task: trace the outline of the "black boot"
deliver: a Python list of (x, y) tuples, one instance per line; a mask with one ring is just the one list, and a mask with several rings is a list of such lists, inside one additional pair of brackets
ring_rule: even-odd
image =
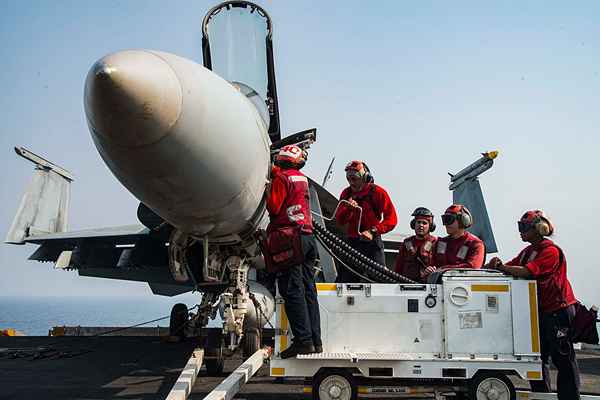
[(316, 345), (314, 346), (315, 350), (315, 353), (321, 353), (323, 352), (323, 348), (322, 345)]
[(297, 343), (293, 342), (291, 346), (284, 350), (280, 352), (280, 357), (283, 359), (294, 357), (300, 354), (308, 354), (315, 353), (315, 348), (312, 343)]

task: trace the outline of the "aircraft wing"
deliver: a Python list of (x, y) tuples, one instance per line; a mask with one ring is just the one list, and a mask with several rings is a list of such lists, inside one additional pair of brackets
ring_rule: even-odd
[(172, 296), (193, 290), (193, 286), (178, 283), (173, 278), (168, 267), (168, 248), (165, 238), (157, 232), (150, 230), (142, 225), (131, 225), (47, 234), (25, 238), (25, 242), (39, 245), (38, 249), (28, 258), (32, 260), (55, 263), (55, 268), (70, 270), (76, 270), (82, 276), (146, 282), (155, 294)]
[(128, 242), (132, 240), (132, 238), (149, 234), (149, 229), (140, 224), (103, 228), (97, 228), (84, 230), (45, 234), (33, 236), (25, 238), (25, 243), (43, 244), (47, 242), (56, 243), (73, 243), (83, 239), (101, 239), (114, 240)]

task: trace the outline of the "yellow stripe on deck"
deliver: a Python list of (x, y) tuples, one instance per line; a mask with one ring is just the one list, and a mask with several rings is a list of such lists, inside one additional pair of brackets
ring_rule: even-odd
[(487, 284), (474, 284), (472, 285), (471, 286), (471, 290), (475, 292), (509, 292), (509, 285)]

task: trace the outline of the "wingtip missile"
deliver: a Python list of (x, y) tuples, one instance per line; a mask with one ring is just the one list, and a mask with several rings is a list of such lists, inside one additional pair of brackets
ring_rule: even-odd
[(483, 153), (481, 153), (482, 155), (483, 156), (489, 159), (494, 160), (499, 155), (499, 151), (495, 150), (496, 151), (491, 151)]
[(460, 171), (454, 175), (449, 173), (450, 177), (450, 185), (449, 189), (452, 190), (459, 186), (467, 180), (476, 178), (484, 172), (491, 168), (493, 164), (494, 160), (498, 156), (499, 152), (497, 151), (488, 151), (490, 152), (481, 153), (482, 157), (477, 160)]

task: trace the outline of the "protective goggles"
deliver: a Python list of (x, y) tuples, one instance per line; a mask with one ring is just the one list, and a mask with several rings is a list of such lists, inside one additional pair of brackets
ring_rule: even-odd
[(346, 176), (347, 180), (363, 179), (362, 178), (362, 174), (359, 172), (355, 170), (349, 170), (347, 171), (346, 172)]
[(520, 233), (524, 233), (529, 231), (530, 230), (534, 227), (534, 224), (531, 222), (518, 221), (518, 230)]
[(457, 215), (455, 214), (442, 214), (441, 217), (443, 225), (450, 225), (456, 221), (457, 219)]

